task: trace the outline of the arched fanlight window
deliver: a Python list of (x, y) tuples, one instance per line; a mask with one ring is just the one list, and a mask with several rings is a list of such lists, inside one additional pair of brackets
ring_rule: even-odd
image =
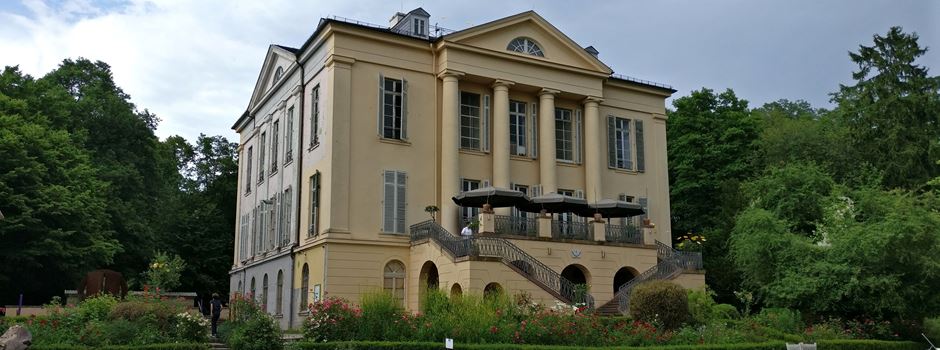
[(284, 71), (282, 66), (278, 66), (275, 72), (273, 82), (276, 83), (278, 82), (283, 75)]
[(533, 40), (529, 38), (525, 37), (519, 37), (511, 41), (507, 47), (507, 50), (517, 52), (528, 54), (540, 57), (544, 57), (544, 53), (538, 44)]

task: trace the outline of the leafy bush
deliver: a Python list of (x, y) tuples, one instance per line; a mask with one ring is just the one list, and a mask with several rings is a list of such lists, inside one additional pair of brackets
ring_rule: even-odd
[(402, 340), (415, 333), (415, 326), (411, 320), (411, 314), (405, 311), (399, 300), (389, 293), (382, 291), (380, 292), (362, 294), (360, 303), (361, 311), (358, 338), (363, 339)]
[(116, 350), (207, 350), (210, 348), (208, 344), (196, 343), (172, 343), (170, 344), (156, 344), (132, 346), (114, 346), (90, 347), (71, 345), (55, 345), (33, 346), (29, 348), (32, 350)]
[[(389, 342), (367, 341), (357, 341), (353, 342), (340, 342), (318, 343), (303, 342), (292, 345), (292, 349), (303, 350), (434, 350), (442, 348), (442, 342)], [(826, 341), (817, 343), (820, 348), (834, 350), (919, 350), (923, 347), (917, 342), (892, 342), (868, 340), (844, 340), (840, 341)], [(764, 342), (760, 343), (728, 344), (676, 345), (645, 347), (617, 347), (618, 350), (722, 350), (726, 349), (739, 350), (779, 350), (785, 347), (784, 342)], [(553, 350), (610, 349), (579, 346), (557, 346), (535, 345), (505, 344), (471, 344), (455, 343), (455, 349), (478, 350)]]
[(924, 334), (936, 344), (940, 341), (940, 317), (936, 317), (934, 318), (925, 318), (923, 324)]
[(308, 317), (304, 320), (303, 327), (304, 339), (317, 342), (352, 340), (358, 327), (358, 319), (361, 314), (361, 310), (357, 308), (352, 308), (345, 299), (330, 297), (310, 304)]
[(112, 296), (107, 294), (104, 294), (83, 300), (77, 307), (75, 311), (79, 320), (87, 322), (88, 321), (101, 321), (106, 320), (114, 307), (118, 304), (118, 300)]
[(803, 329), (803, 323), (799, 311), (779, 308), (765, 308), (753, 318), (758, 324), (784, 333), (793, 334), (799, 333)]
[(675, 283), (664, 281), (652, 281), (640, 284), (632, 292), (630, 303), (630, 314), (634, 319), (651, 323), (660, 323), (668, 329), (675, 329), (679, 327), (689, 319), (689, 305), (685, 289)]
[(176, 318), (176, 334), (179, 339), (190, 342), (203, 343), (208, 341), (208, 336), (210, 321), (200, 314), (189, 312), (185, 312), (177, 315)]
[(237, 296), (231, 303), (232, 308), (236, 311), (234, 317), (227, 323), (231, 323), (231, 331), (227, 338), (229, 346), (235, 350), (278, 350), (282, 348), (281, 333), (279, 326), (273, 318), (262, 310), (253, 300)]
[(718, 304), (713, 307), (713, 311), (714, 315), (717, 319), (724, 320), (733, 320), (739, 318), (740, 314), (737, 309), (733, 305), (727, 304)]
[(157, 252), (154, 257), (147, 271), (142, 274), (146, 284), (155, 288), (158, 293), (162, 290), (167, 292), (180, 286), (180, 279), (182, 272), (186, 265), (180, 256), (176, 255), (170, 256), (164, 252)]

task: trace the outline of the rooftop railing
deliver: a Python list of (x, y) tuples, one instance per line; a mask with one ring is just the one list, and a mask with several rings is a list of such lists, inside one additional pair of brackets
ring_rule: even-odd
[[(353, 24), (377, 29), (386, 30), (400, 34), (415, 36), (410, 27), (403, 29), (393, 29), (387, 26), (370, 23), (340, 16), (333, 15), (327, 18), (329, 19), (341, 22)], [(428, 37), (434, 38), (456, 32), (456, 30), (449, 29), (435, 25), (429, 25)]]
[(629, 81), (642, 84), (668, 89), (672, 90), (674, 88), (671, 85), (655, 82), (638, 78), (620, 74), (611, 74), (610, 77), (621, 80)]

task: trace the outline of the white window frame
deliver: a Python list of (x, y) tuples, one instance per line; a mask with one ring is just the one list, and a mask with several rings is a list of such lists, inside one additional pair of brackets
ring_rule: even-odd
[[(379, 134), (381, 138), (395, 140), (407, 140), (407, 80), (391, 78), (380, 75), (379, 118)], [(391, 114), (388, 114), (387, 105), (391, 107)], [(391, 86), (391, 90), (387, 89)]]
[(285, 165), (291, 163), (293, 159), (293, 151), (294, 147), (293, 142), (293, 135), (294, 113), (295, 109), (293, 105), (287, 109), (285, 136)]
[[(387, 170), (382, 173), (383, 187), (383, 201), (382, 199), (383, 210), (382, 233), (406, 234), (407, 205), (407, 195), (406, 191), (407, 183), (407, 174), (402, 171), (395, 171)], [(391, 203), (387, 202), (391, 199)]]
[[(560, 108), (555, 108), (555, 134), (556, 146), (555, 153), (557, 161), (562, 162), (572, 163), (576, 162), (576, 132), (577, 132), (575, 120), (574, 111), (570, 109)], [(567, 124), (569, 128), (560, 128), (558, 123)], [(566, 131), (568, 138), (564, 138)]]
[[(460, 120), (460, 149), (483, 151), (483, 95), (477, 93), (465, 91), (461, 91), (459, 96)], [(471, 96), (476, 96), (477, 100), (475, 106), (470, 99)]]
[(320, 86), (318, 85), (311, 90), (311, 101), (310, 132), (310, 148), (313, 148), (319, 145), (319, 134), (320, 130), (319, 126), (320, 118)]
[(527, 112), (528, 103), (520, 101), (510, 100), (509, 105), (510, 139), (510, 154), (517, 156), (528, 156), (528, 126), (527, 122), (528, 116)]

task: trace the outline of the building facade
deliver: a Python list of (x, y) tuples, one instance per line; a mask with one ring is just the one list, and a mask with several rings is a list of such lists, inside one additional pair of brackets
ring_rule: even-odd
[[(615, 76), (593, 47), (582, 48), (533, 11), (526, 12), (456, 32), (429, 27), (429, 14), (421, 9), (393, 16), (388, 28), (325, 18), (300, 49), (271, 46), (247, 111), (233, 126), (241, 135), (239, 215), (231, 290), (252, 295), (281, 317), (282, 327), (298, 327), (307, 304), (328, 294), (356, 302), (362, 293), (384, 290), (398, 296), (409, 309), (418, 309), (422, 291), (429, 287), (456, 293), (497, 290), (530, 292), (536, 300), (574, 302), (564, 285), (588, 283), (595, 306), (613, 304), (617, 290), (633, 277), (663, 262), (671, 241), (666, 149), (665, 100), (675, 91), (666, 86)], [(523, 191), (530, 195), (557, 193), (586, 198), (588, 202), (614, 198), (639, 203), (646, 211), (642, 217), (595, 222), (567, 215), (540, 218), (503, 207), (491, 213), (456, 206), (451, 198), (461, 192), (489, 185)], [(688, 287), (702, 286), (705, 275), (682, 270), (669, 277)], [(479, 224), (475, 237), (489, 238), (451, 242), (462, 228)], [(433, 220), (426, 207), (438, 207)], [(501, 248), (487, 253), (487, 243)]]

